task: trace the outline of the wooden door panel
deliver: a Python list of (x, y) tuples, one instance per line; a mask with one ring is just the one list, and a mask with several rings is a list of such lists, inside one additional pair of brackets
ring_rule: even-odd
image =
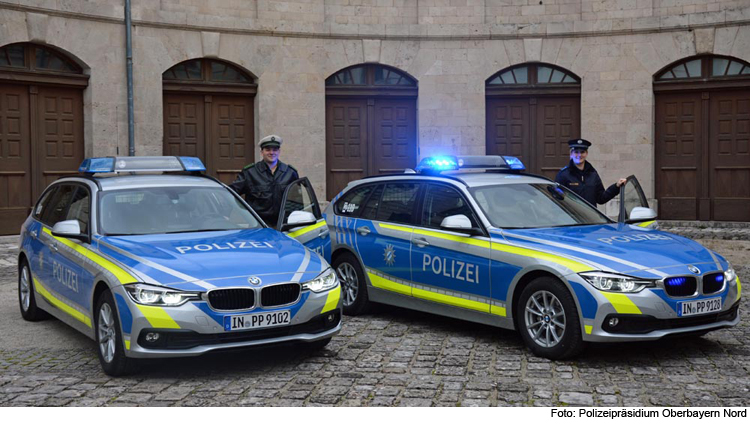
[(164, 94), (164, 146), (163, 151), (164, 155), (189, 156), (199, 157), (202, 161), (206, 163), (205, 136), (204, 95), (200, 94)]
[(37, 196), (49, 184), (63, 176), (77, 174), (77, 170), (84, 158), (83, 135), (83, 110), (82, 91), (75, 89), (63, 88), (39, 87), (37, 99), (37, 141), (40, 149), (39, 160), (41, 173), (40, 184), (37, 191)]
[(528, 99), (487, 99), (487, 112), (486, 155), (506, 155), (518, 157), (524, 164), (529, 165), (526, 170), (533, 172), (530, 145), (531, 140), (530, 129), (530, 107)]
[(533, 172), (554, 180), (558, 172), (569, 163), (570, 157), (568, 141), (580, 137), (580, 97), (544, 98), (537, 98), (536, 137), (535, 155), (530, 164)]
[(32, 200), (31, 158), (30, 139), (29, 100), (29, 86), (8, 85), (3, 83), (0, 87), (0, 234), (18, 234), (22, 224), (28, 214)]
[(735, 92), (713, 92), (710, 96), (710, 133), (709, 137), (710, 175), (710, 194), (712, 206), (712, 219), (724, 221), (750, 221), (750, 91), (739, 91)]
[(702, 174), (700, 162), (702, 126), (701, 93), (680, 94), (659, 94), (656, 98), (656, 195), (659, 202), (659, 216), (663, 219), (698, 219), (699, 215), (700, 182)]
[(222, 181), (228, 184), (234, 181), (243, 167), (254, 161), (253, 114), (253, 98), (217, 95), (212, 97), (212, 111), (210, 131), (211, 140), (208, 147), (210, 154), (208, 161), (208, 172)]
[(401, 173), (408, 168), (414, 168), (416, 164), (416, 100), (380, 99), (376, 99), (374, 106), (375, 117), (373, 121), (370, 150), (371, 160), (369, 175), (381, 175), (391, 173)]
[(326, 182), (326, 197), (330, 200), (351, 181), (356, 180), (368, 175), (367, 168), (368, 122), (367, 99), (338, 99), (326, 98), (326, 131), (327, 141), (326, 163), (328, 168)]

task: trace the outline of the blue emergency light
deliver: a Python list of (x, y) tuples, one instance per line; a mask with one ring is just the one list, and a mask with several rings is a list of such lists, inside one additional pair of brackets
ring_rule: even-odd
[(522, 171), (526, 168), (519, 158), (512, 156), (486, 155), (482, 156), (435, 156), (422, 159), (416, 169), (417, 172), (426, 173), (433, 173), (445, 171), (450, 171), (462, 169), (510, 170), (515, 171)]
[(437, 172), (454, 170), (458, 169), (458, 162), (455, 156), (435, 156), (422, 159), (416, 169), (417, 172)]
[(132, 156), (128, 157), (113, 157), (91, 158), (85, 159), (79, 167), (79, 172), (88, 174), (103, 173), (121, 173), (144, 172), (198, 172), (206, 170), (205, 166), (200, 159), (196, 157), (176, 156)]

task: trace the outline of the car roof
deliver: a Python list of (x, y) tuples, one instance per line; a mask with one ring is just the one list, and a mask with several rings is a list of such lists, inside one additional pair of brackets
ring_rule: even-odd
[(431, 175), (414, 173), (396, 174), (384, 176), (376, 176), (354, 181), (349, 184), (347, 188), (373, 182), (417, 180), (422, 181), (440, 181), (472, 188), (493, 185), (516, 184), (554, 184), (554, 182), (544, 177), (533, 175), (514, 172), (460, 171), (450, 171), (439, 174)]
[(137, 189), (164, 186), (218, 187), (218, 182), (211, 178), (192, 175), (117, 175), (119, 176), (75, 177), (67, 177), (59, 180), (60, 182), (69, 181), (94, 181), (100, 186), (100, 190), (105, 191), (128, 189)]

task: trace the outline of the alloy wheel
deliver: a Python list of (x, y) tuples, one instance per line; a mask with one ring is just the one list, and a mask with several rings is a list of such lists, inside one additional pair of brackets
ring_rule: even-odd
[(114, 359), (115, 351), (115, 342), (116, 336), (113, 313), (109, 304), (105, 303), (100, 308), (98, 320), (98, 339), (100, 352), (105, 362), (109, 363)]
[(565, 331), (566, 325), (566, 321), (565, 312), (561, 302), (554, 294), (545, 290), (541, 290), (534, 293), (528, 300), (525, 307), (525, 326), (530, 336), (538, 345), (548, 348), (555, 346), (561, 341)]
[(27, 266), (24, 266), (21, 271), (20, 286), (19, 288), (21, 301), (21, 305), (24, 312), (28, 311), (30, 306), (31, 290), (29, 271)]
[(357, 274), (354, 268), (351, 264), (344, 262), (339, 265), (336, 270), (343, 287), (343, 302), (346, 307), (351, 306), (356, 299), (358, 292), (358, 281)]

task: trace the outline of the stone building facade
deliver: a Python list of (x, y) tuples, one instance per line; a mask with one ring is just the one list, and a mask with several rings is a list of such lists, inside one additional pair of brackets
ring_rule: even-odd
[[(741, 69), (750, 59), (750, 0), (211, 0), (132, 0), (133, 54), (136, 155), (160, 155), (165, 152), (167, 92), (180, 92), (180, 87), (166, 87), (164, 73), (185, 61), (196, 59), (218, 60), (242, 72), (252, 83), (252, 92), (241, 94), (247, 103), (244, 144), (230, 143), (236, 150), (243, 147), (241, 163), (258, 158), (257, 139), (272, 133), (284, 137), (283, 157), (311, 179), (319, 197), (330, 196), (335, 137), (331, 100), (354, 98), (325, 84), (338, 72), (360, 65), (381, 65), (416, 84), (416, 96), (409, 97), (375, 86), (360, 93), (365, 105), (389, 96), (415, 100), (413, 118), (406, 118), (405, 145), (414, 159), (440, 153), (484, 154), (488, 151), (489, 107), (497, 107), (488, 94), (489, 79), (504, 70), (523, 65), (555, 68), (570, 76), (578, 91), (565, 91), (579, 100), (572, 130), (559, 130), (555, 152), (565, 152), (564, 133), (577, 133), (594, 143), (589, 155), (608, 184), (625, 175), (636, 174), (650, 200), (682, 196), (659, 184), (688, 181), (697, 185), (683, 218), (698, 220), (750, 220), (750, 162), (748, 158), (748, 111), (741, 80), (750, 77), (750, 69)], [(24, 42), (47, 47), (79, 66), (87, 81), (80, 89), (82, 103), (80, 152), (86, 156), (128, 154), (124, 9), (122, 0), (0, 0), (0, 48)], [(689, 92), (703, 96), (724, 88), (741, 97), (732, 103), (730, 118), (710, 122), (711, 106), (698, 107), (707, 119), (693, 120), (711, 127), (731, 122), (730, 141), (734, 160), (742, 162), (729, 176), (732, 203), (741, 213), (713, 216), (713, 198), (725, 195), (702, 182), (716, 166), (707, 167), (699, 178), (689, 174), (665, 181), (665, 164), (657, 162), (661, 147), (669, 147), (669, 141), (659, 142), (657, 125), (672, 125), (657, 118), (658, 78), (674, 64), (703, 55), (739, 62), (740, 71), (709, 90), (699, 87), (713, 80), (697, 80), (681, 89), (665, 87), (666, 96)], [(25, 208), (38, 189), (21, 199), (16, 192), (43, 175), (27, 174), (0, 188), (0, 208)], [(47, 84), (36, 77), (15, 75), (0, 64), (0, 86), (28, 85), (32, 95)], [(530, 86), (508, 91), (509, 100), (529, 98), (524, 107), (558, 93)], [(185, 92), (209, 95), (220, 90), (196, 86)], [(368, 152), (381, 145), (372, 138), (358, 150)], [(701, 134), (704, 152), (711, 147), (709, 130)], [(543, 134), (544, 126), (514, 126)], [(35, 146), (44, 152), (44, 140), (37, 137)], [(204, 122), (211, 124), (209, 109), (204, 108)], [(32, 172), (39, 158), (28, 157)], [(359, 175), (371, 175), (375, 169), (366, 167)], [(402, 111), (385, 103), (385, 110)], [(397, 120), (387, 128), (400, 129)], [(534, 152), (548, 152), (541, 145)]]

